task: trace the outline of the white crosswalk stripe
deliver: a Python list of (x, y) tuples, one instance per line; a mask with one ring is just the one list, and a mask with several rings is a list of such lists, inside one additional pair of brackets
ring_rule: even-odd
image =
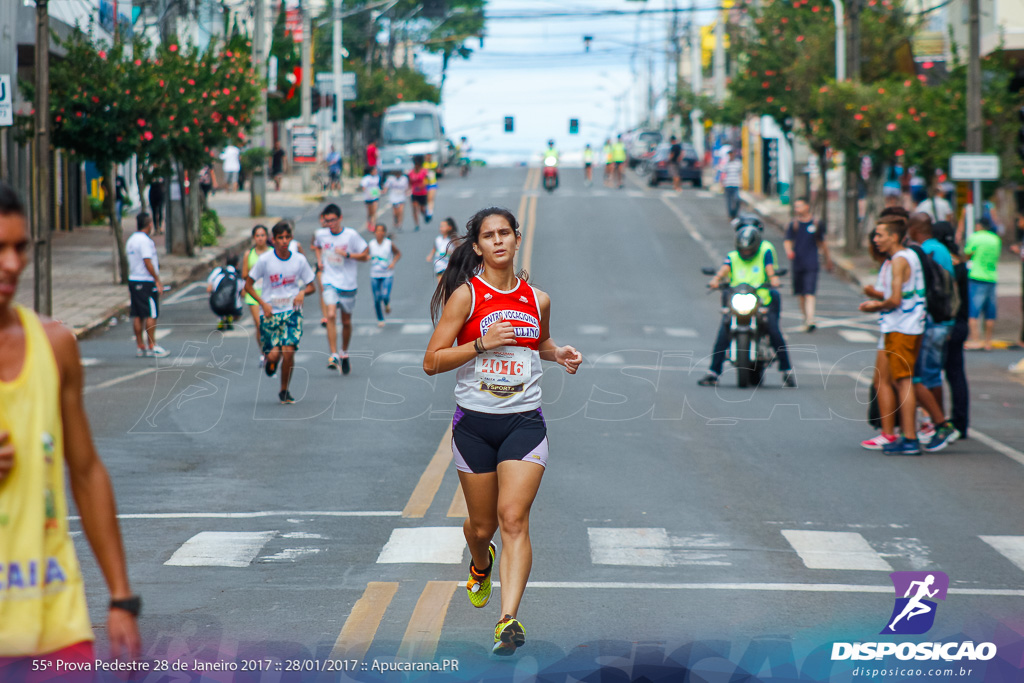
[(863, 330), (841, 329), (837, 333), (845, 340), (852, 343), (876, 343), (878, 340), (878, 335)]
[(980, 536), (980, 539), (989, 545), (1019, 568), (1024, 570), (1024, 536)]
[(276, 531), (246, 532), (227, 532), (206, 531), (197, 534), (180, 546), (164, 564), (171, 566), (182, 566), (189, 567), (202, 566), (247, 567), (259, 553), (265, 544), (276, 535)]
[(854, 532), (838, 532), (795, 530), (782, 530), (781, 533), (797, 553), (806, 566), (812, 569), (860, 570), (892, 572), (892, 566), (875, 551), (861, 534)]
[(407, 323), (402, 326), (401, 331), (402, 334), (410, 334), (423, 335), (432, 333), (433, 328), (430, 324), (414, 323)]
[(728, 566), (732, 564), (721, 550), (729, 548), (729, 544), (722, 541), (714, 534), (699, 534), (694, 536), (677, 538), (670, 536), (664, 528), (588, 528), (591, 558), (593, 564), (627, 566), (648, 566), (663, 567), (692, 565), (715, 566)]
[(466, 543), (462, 526), (456, 527), (426, 527), (394, 529), (389, 539), (377, 559), (377, 563), (421, 563), (444, 564), (462, 564)]

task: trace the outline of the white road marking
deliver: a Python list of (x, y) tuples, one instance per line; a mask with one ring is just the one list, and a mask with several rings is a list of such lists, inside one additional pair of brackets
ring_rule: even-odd
[(142, 376), (156, 372), (160, 368), (153, 366), (123, 376), (104, 381), (95, 385), (86, 386), (83, 391), (84, 394), (88, 394), (94, 391), (107, 388)]
[(290, 532), (281, 535), (282, 538), (293, 539), (322, 539), (325, 537), (321, 534), (302, 532)]
[(205, 281), (197, 281), (185, 286), (181, 289), (169, 296), (161, 302), (164, 305), (178, 303), (185, 295), (198, 286), (205, 286)]
[(425, 527), (394, 529), (389, 539), (377, 559), (377, 563), (421, 563), (444, 564), (462, 564), (466, 543), (462, 527)]
[(661, 567), (672, 566), (671, 547), (667, 532), (664, 528), (587, 528), (590, 545), (591, 559), (594, 564), (638, 566), (654, 566)]
[(409, 352), (386, 352), (374, 358), (372, 362), (377, 363), (412, 364), (421, 365), (423, 361), (423, 353)]
[[(401, 511), (256, 511), (254, 512), (182, 512), (160, 513), (126, 513), (118, 514), (118, 519), (247, 519), (282, 516), (289, 517), (401, 517)], [(80, 516), (69, 516), (68, 520), (80, 520)]]
[(711, 199), (717, 196), (714, 193), (706, 190), (699, 190), (695, 192), (695, 193), (698, 198), (707, 199)]
[(363, 325), (354, 327), (354, 336), (373, 336), (381, 333), (382, 329), (376, 325), (372, 326), (361, 326)]
[(274, 537), (276, 531), (248, 532), (220, 532), (208, 531), (197, 534), (184, 543), (164, 564), (171, 566), (206, 566), (247, 567), (258, 554), (265, 544)]
[(836, 532), (793, 530), (781, 530), (782, 534), (798, 554), (807, 567), (813, 569), (860, 570), (892, 572), (893, 568), (870, 546), (861, 534), (854, 532)]
[(696, 329), (689, 328), (676, 328), (665, 328), (665, 333), (669, 336), (687, 338), (696, 338), (700, 336)]
[(173, 305), (195, 301), (206, 300), (211, 296), (204, 293), (205, 294), (200, 294), (183, 297), (178, 298), (172, 301), (168, 300), (161, 303), (161, 306)]
[[(154, 336), (157, 341), (159, 341), (163, 339), (172, 333), (173, 329), (164, 327), (157, 330)], [(135, 337), (136, 336), (132, 335), (127, 338), (130, 341), (135, 341)]]
[(688, 215), (667, 196), (663, 195), (661, 200), (679, 219), (683, 226), (694, 241), (699, 244), (710, 258), (712, 262), (716, 264), (720, 263), (722, 258), (696, 227)]
[(655, 334), (658, 330), (658, 328), (654, 326), (646, 325), (642, 327), (642, 331), (647, 335)]
[(415, 334), (419, 335), (426, 334), (430, 334), (434, 331), (432, 325), (420, 323), (407, 323), (402, 326), (401, 330), (401, 334)]
[(877, 343), (878, 339), (878, 335), (863, 330), (839, 329), (838, 334), (845, 340), (852, 343)]
[(84, 358), (84, 357), (80, 359), (82, 367), (90, 367), (95, 366), (101, 364), (101, 360), (97, 358)]
[(678, 538), (670, 537), (664, 528), (588, 528), (592, 563), (597, 564), (627, 566), (652, 566), (665, 567), (689, 565), (716, 566), (730, 566), (731, 562), (724, 560), (725, 553), (709, 551), (729, 548), (729, 544), (721, 541), (712, 533)]
[(626, 363), (625, 357), (619, 354), (612, 353), (610, 354), (606, 354), (598, 358), (594, 361), (595, 365), (622, 365)]
[(262, 557), (258, 560), (260, 563), (269, 562), (293, 562), (303, 557), (317, 554), (321, 552), (321, 548), (288, 548), (274, 554)]
[[(980, 536), (981, 540), (988, 544), (1019, 568), (1024, 570), (1024, 536)], [(972, 431), (972, 436), (976, 433)]]
[(588, 335), (603, 335), (608, 333), (608, 327), (605, 325), (582, 325), (578, 327), (579, 334)]
[[(890, 585), (884, 586), (822, 583), (818, 584), (788, 583), (700, 583), (584, 582), (528, 581), (527, 588), (643, 590), (706, 590), (729, 591), (780, 592), (858, 593), (867, 593), (892, 594), (894, 588)], [(1024, 589), (989, 589), (949, 588), (948, 595), (1024, 597)], [(494, 580), (493, 587), (500, 588), (502, 583)], [(459, 586), (464, 587), (466, 583), (460, 582)]]

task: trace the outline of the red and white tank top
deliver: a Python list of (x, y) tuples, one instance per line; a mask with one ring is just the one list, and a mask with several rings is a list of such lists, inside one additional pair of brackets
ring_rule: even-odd
[(478, 276), (468, 281), (472, 291), (472, 310), (457, 337), (457, 345), (470, 343), (483, 336), (492, 325), (505, 320), (515, 327), (516, 344), (499, 347), (478, 355), (457, 370), (455, 394), (457, 404), (471, 410), (501, 414), (530, 411), (541, 407), (541, 392), (540, 383), (542, 372), (539, 351), (541, 320), (535, 290), (523, 280), (517, 279), (515, 287), (508, 291), (497, 289)]

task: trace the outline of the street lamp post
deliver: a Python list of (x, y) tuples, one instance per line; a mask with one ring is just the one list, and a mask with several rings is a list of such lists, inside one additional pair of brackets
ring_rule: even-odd
[(35, 92), (35, 189), (36, 205), (33, 218), (34, 307), (36, 311), (48, 316), (52, 315), (52, 292), (50, 234), (53, 221), (53, 181), (50, 160), (49, 103), (49, 56), (50, 34), (48, 16), (48, 0), (36, 0)]

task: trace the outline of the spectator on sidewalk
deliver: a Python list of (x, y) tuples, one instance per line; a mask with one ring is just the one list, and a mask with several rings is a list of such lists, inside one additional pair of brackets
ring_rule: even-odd
[[(159, 272), (159, 263), (156, 246), (150, 236), (153, 229), (153, 222), (149, 214), (142, 212), (137, 215), (137, 231), (125, 242), (129, 267), (130, 313), (133, 319), (133, 325), (137, 346), (136, 356), (141, 357), (166, 357), (169, 353), (156, 343), (156, 322), (159, 315), (159, 300), (162, 287)], [(143, 336), (144, 330), (148, 339), (148, 345)]]
[(740, 190), (742, 182), (743, 164), (736, 150), (729, 150), (729, 161), (726, 162), (723, 169), (723, 185), (725, 193), (728, 214), (730, 219), (735, 219), (739, 213), (740, 205)]
[(30, 239), (24, 204), (11, 187), (0, 183), (0, 268), (5, 286), (0, 288), (0, 403), (0, 565), (3, 569), (3, 597), (0, 601), (0, 679), (10, 681), (70, 680), (70, 674), (55, 671), (56, 666), (73, 664), (90, 671), (97, 661), (82, 572), (69, 531), (67, 489), (72, 492), (85, 534), (108, 587), (111, 600), (106, 615), (105, 633), (113, 657), (137, 658), (141, 652), (137, 621), (141, 602), (131, 591), (111, 480), (94, 446), (83, 401), (83, 369), (74, 334), (56, 321), (43, 318), (15, 303), (18, 281), (28, 263)]
[(680, 167), (683, 152), (682, 147), (675, 135), (670, 136), (670, 144), (668, 162), (669, 169), (673, 184), (673, 189), (680, 193), (682, 189), (680, 174)]
[(238, 190), (239, 175), (241, 168), (240, 158), (241, 154), (239, 148), (233, 145), (228, 145), (222, 151), (219, 158), (223, 161), (224, 181), (225, 185), (228, 191), (234, 192)]
[(784, 238), (784, 248), (791, 263), (792, 271), (793, 293), (798, 296), (806, 330), (811, 333), (816, 329), (815, 316), (816, 288), (819, 270), (819, 251), (823, 257), (826, 269), (830, 271), (834, 268), (825, 238), (825, 230), (812, 215), (809, 203), (805, 198), (799, 198), (794, 201), (795, 218), (787, 227)]
[(931, 219), (933, 223), (941, 221), (949, 221), (953, 214), (952, 207), (945, 198), (945, 190), (940, 186), (931, 197), (925, 199), (917, 205), (915, 212), (927, 214)]
[(281, 145), (280, 141), (276, 141), (273, 147), (273, 151), (271, 157), (271, 176), (275, 185), (275, 190), (280, 192), (281, 186), (281, 182), (284, 171), (284, 163), (286, 155)]
[[(216, 179), (214, 171), (211, 165), (207, 165), (200, 169), (198, 180), (201, 193), (201, 206), (204, 211), (207, 206), (209, 194), (216, 188)], [(235, 177), (237, 178), (237, 173)]]
[(933, 234), (950, 252), (953, 263), (956, 286), (959, 294), (960, 304), (949, 339), (944, 367), (951, 394), (950, 419), (960, 438), (967, 438), (969, 422), (969, 392), (964, 363), (964, 345), (968, 335), (969, 290), (967, 265), (961, 254), (955, 239), (955, 229), (949, 222), (941, 222), (933, 226)]
[[(948, 342), (955, 321), (936, 322), (931, 315), (926, 315), (921, 347), (918, 355), (913, 378), (916, 401), (930, 417), (931, 424), (923, 425), (919, 433), (925, 451), (932, 452), (941, 450), (958, 438), (958, 432), (945, 416), (942, 398), (942, 374), (945, 364)], [(933, 236), (933, 226), (929, 214), (918, 212), (911, 215), (908, 223), (907, 246), (918, 245), (924, 254), (949, 274), (951, 281), (956, 277), (950, 251)]]
[[(992, 338), (997, 317), (996, 285), (998, 274), (998, 262), (1001, 251), (1001, 239), (994, 231), (997, 225), (994, 221), (983, 220), (978, 223), (974, 232), (967, 240), (963, 251), (969, 260), (969, 317), (970, 339), (964, 347), (970, 350), (984, 349), (986, 352), (992, 350)], [(981, 317), (985, 318), (984, 329), (984, 341), (982, 341), (979, 323)]]
[(154, 222), (154, 234), (158, 235), (163, 233), (164, 219), (164, 211), (165, 195), (163, 182), (163, 178), (154, 178), (150, 184), (148, 196)]
[(341, 189), (342, 159), (341, 154), (332, 146), (325, 159), (327, 165), (330, 185), (329, 188), (330, 191), (340, 193)]
[[(1024, 314), (1024, 215), (1018, 213), (1015, 217), (1015, 236), (1018, 244), (1011, 245), (1010, 250), (1019, 255), (1021, 259), (1022, 271), (1022, 290), (1021, 294), (1022, 314)], [(1022, 327), (1017, 346), (1024, 347), (1024, 315), (1022, 315)]]
[[(878, 276), (881, 288), (865, 291), (871, 300), (862, 302), (859, 307), (862, 312), (879, 312), (886, 362), (879, 368), (878, 401), (883, 423), (883, 437), (890, 441), (881, 448), (886, 455), (920, 455), (920, 449), (916, 429), (916, 406), (912, 378), (924, 328), (925, 307), (923, 270), (916, 254), (902, 245), (906, 232), (906, 221), (899, 216), (886, 216), (879, 219), (873, 238), (879, 251), (889, 256)], [(893, 439), (897, 410), (902, 431), (902, 437)]]

